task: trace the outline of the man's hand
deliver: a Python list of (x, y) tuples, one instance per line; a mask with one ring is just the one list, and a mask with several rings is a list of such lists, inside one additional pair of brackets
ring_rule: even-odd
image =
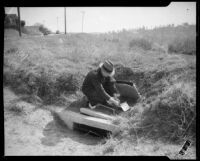
[(118, 106), (120, 105), (120, 101), (117, 100), (112, 97), (110, 97), (110, 98), (107, 102), (109, 103), (107, 104)]
[(119, 93), (115, 93), (114, 96), (115, 99), (117, 99), (121, 96), (120, 95)]

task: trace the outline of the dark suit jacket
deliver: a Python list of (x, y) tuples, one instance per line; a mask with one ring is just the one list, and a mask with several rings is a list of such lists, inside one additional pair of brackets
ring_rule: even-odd
[(82, 88), (82, 92), (87, 96), (89, 96), (95, 92), (97, 95), (97, 96), (106, 101), (110, 99), (111, 95), (112, 97), (114, 93), (118, 93), (118, 91), (115, 85), (116, 80), (115, 79), (110, 77), (106, 78), (102, 76), (100, 69), (99, 67), (98, 69), (90, 71), (87, 75), (83, 83)]

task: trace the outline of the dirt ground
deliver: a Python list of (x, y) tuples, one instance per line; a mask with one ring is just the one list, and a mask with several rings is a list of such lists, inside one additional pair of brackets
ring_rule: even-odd
[[(23, 101), (8, 88), (4, 88), (4, 127), (5, 149), (5, 156), (14, 156), (31, 155), (31, 156), (38, 155), (57, 155), (61, 156), (66, 155), (96, 155), (94, 156), (103, 155), (129, 155), (133, 156), (142, 155), (154, 155), (158, 156), (165, 155), (172, 158), (177, 158), (177, 154), (181, 147), (182, 146), (170, 145), (166, 145), (164, 146), (159, 143), (154, 144), (150, 143), (142, 143), (136, 146), (124, 141), (123, 143), (116, 146), (111, 143), (102, 144), (103, 142), (102, 138), (91, 136), (86, 133), (82, 133), (77, 131), (72, 131), (60, 124), (56, 120), (48, 109), (52, 108), (57, 111), (61, 111), (64, 107), (47, 106), (45, 107), (38, 107), (31, 104)], [(179, 156), (178, 159), (185, 158), (193, 159), (196, 158), (196, 150), (194, 146), (188, 149), (186, 156)]]
[[(93, 137), (93, 136), (76, 131), (72, 131), (68, 129), (57, 123), (50, 112), (44, 109), (38, 108), (28, 103), (22, 101), (18, 101), (14, 102), (13, 101), (18, 99), (18, 97), (8, 89), (4, 89), (4, 120), (5, 134), (5, 155), (52, 155), (98, 155), (94, 148), (101, 140), (97, 137)], [(23, 113), (19, 111), (12, 111), (13, 106), (20, 108), (24, 108)], [(55, 110), (62, 110), (59, 108)]]

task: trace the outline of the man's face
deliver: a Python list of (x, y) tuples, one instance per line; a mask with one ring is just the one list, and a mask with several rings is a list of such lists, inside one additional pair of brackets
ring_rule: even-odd
[(101, 69), (101, 72), (104, 78), (105, 77), (106, 78), (110, 76), (108, 73)]

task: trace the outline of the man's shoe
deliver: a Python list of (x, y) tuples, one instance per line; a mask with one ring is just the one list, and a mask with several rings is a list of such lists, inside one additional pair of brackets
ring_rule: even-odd
[(88, 105), (90, 109), (95, 109), (96, 107), (96, 105), (93, 106), (89, 103)]

